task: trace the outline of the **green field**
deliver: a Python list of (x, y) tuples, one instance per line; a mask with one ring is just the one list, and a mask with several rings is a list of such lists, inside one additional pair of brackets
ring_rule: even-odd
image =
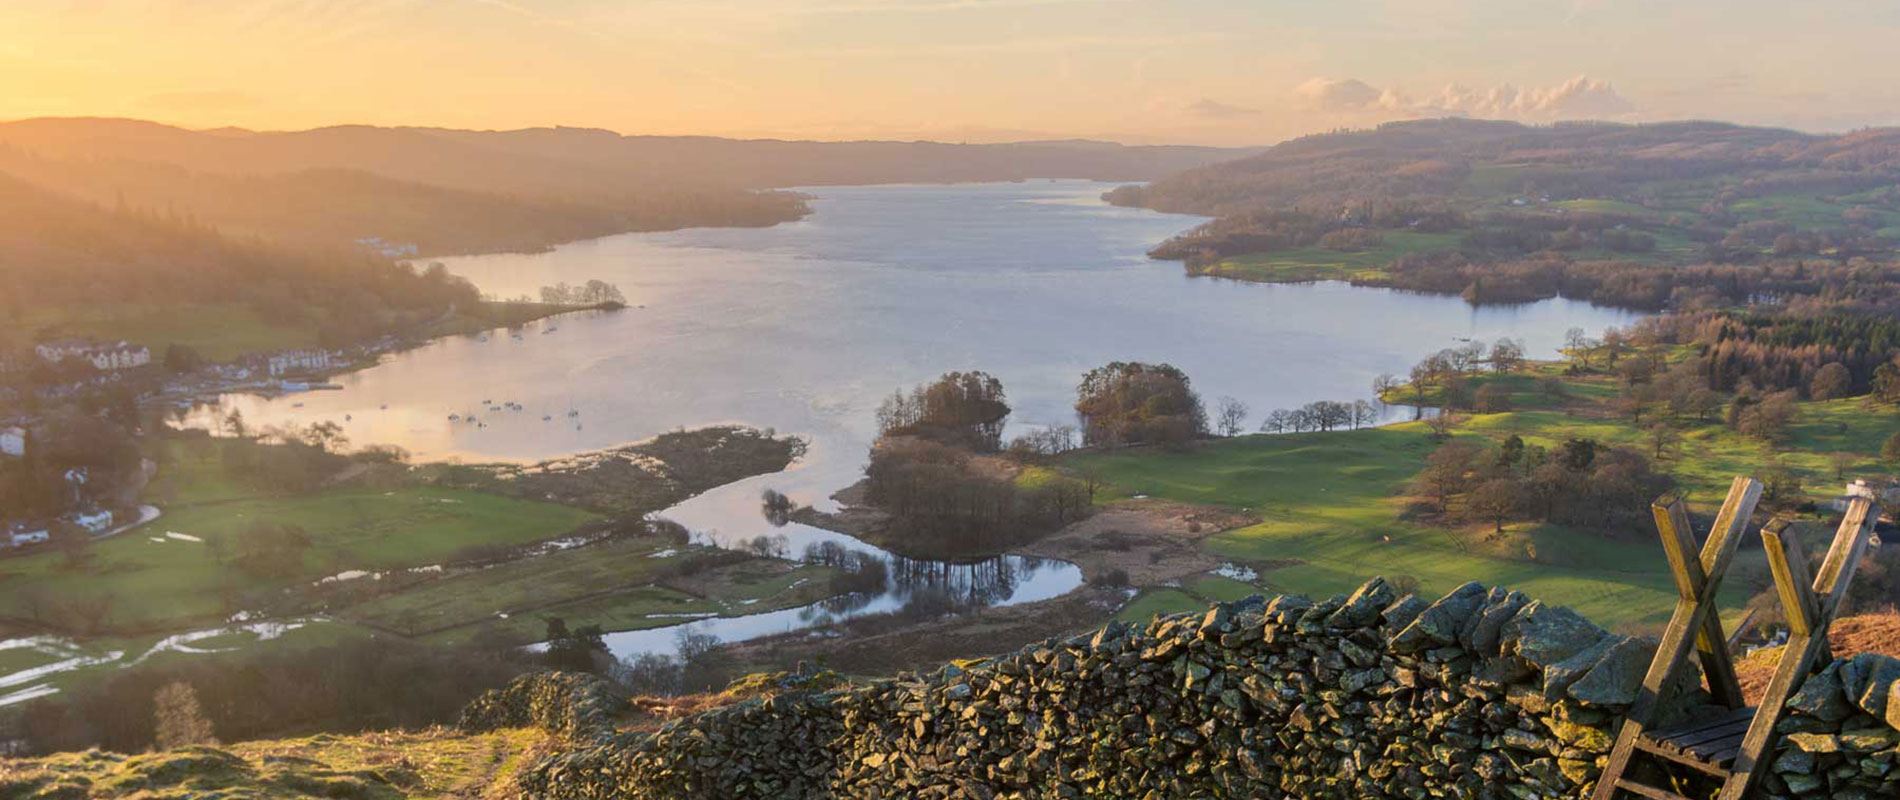
[(1552, 202), (1550, 206), (1571, 211), (1602, 214), (1616, 214), (1640, 218), (1649, 218), (1657, 216), (1657, 212), (1644, 206), (1625, 201), (1610, 199), (1593, 198), (1589, 199), (1577, 199)]
[[(156, 630), (217, 620), (234, 611), (225, 595), (276, 585), (303, 582), (350, 569), (381, 569), (436, 564), (471, 546), (521, 544), (557, 536), (595, 518), (589, 513), (563, 506), (517, 500), (467, 491), (423, 487), (384, 491), (341, 489), (283, 498), (260, 497), (177, 508), (145, 527), (93, 545), (90, 561), (80, 567), (70, 566), (62, 553), (44, 553), (0, 562), (0, 616), (27, 620), (54, 612), (35, 604), (110, 597), (110, 609), (103, 627), (108, 630)], [(301, 574), (282, 580), (258, 580), (219, 562), (212, 542), (232, 535), (259, 521), (301, 526), (311, 538)], [(168, 531), (198, 537), (203, 543), (165, 537)]]
[[(1111, 496), (1142, 495), (1243, 509), (1262, 518), (1261, 523), (1212, 536), (1204, 546), (1217, 555), (1263, 568), (1262, 583), (1271, 591), (1326, 595), (1350, 590), (1372, 575), (1415, 577), (1428, 594), (1471, 580), (1518, 588), (1546, 601), (1568, 605), (1606, 625), (1643, 628), (1666, 618), (1675, 596), (1652, 530), (1627, 531), (1617, 538), (1530, 521), (1509, 525), (1504, 536), (1491, 536), (1487, 525), (1448, 528), (1407, 521), (1407, 486), (1437, 444), (1421, 422), (1366, 430), (1242, 437), (1218, 440), (1181, 452), (1141, 449), (1070, 456), (1064, 466), (1095, 471), (1112, 484)], [(1672, 474), (1694, 508), (1706, 512), (1719, 506), (1734, 475), (1760, 475), (1775, 464), (1798, 476), (1807, 495), (1820, 502), (1838, 494), (1842, 467), (1848, 477), (1886, 473), (1876, 457), (1883, 441), (1900, 430), (1900, 414), (1853, 399), (1802, 403), (1786, 441), (1777, 447), (1740, 434), (1717, 421), (1672, 420), (1680, 439), (1656, 458), (1657, 469)], [(1515, 411), (1467, 415), (1453, 435), (1489, 445), (1518, 434), (1529, 444), (1553, 447), (1573, 437), (1655, 453), (1648, 430), (1658, 419), (1654, 410), (1638, 422), (1609, 413), (1618, 389), (1615, 379), (1602, 375), (1564, 376), (1558, 363), (1531, 363), (1520, 373), (1470, 377), (1474, 386), (1503, 385)], [(1128, 614), (1193, 607), (1233, 594), (1197, 584), (1152, 591), (1137, 598)], [(1759, 551), (1745, 546), (1722, 597), (1730, 611), (1744, 602), (1762, 565)], [(1410, 389), (1400, 388), (1389, 399), (1412, 401)], [(1546, 391), (1552, 378), (1562, 382), (1561, 395)], [(1854, 456), (1837, 465), (1835, 452)]]
[(162, 359), (167, 346), (174, 344), (189, 346), (210, 361), (229, 361), (249, 353), (313, 347), (319, 344), (316, 325), (303, 321), (291, 322), (267, 319), (245, 304), (173, 304), (163, 305), (113, 304), (82, 308), (67, 307), (32, 311), (20, 322), (16, 332), (35, 339), (81, 337), (109, 340), (124, 340), (151, 348), (154, 360)]
[[(1205, 546), (1226, 558), (1266, 567), (1261, 581), (1269, 591), (1323, 596), (1349, 591), (1374, 575), (1415, 577), (1425, 593), (1442, 592), (1470, 580), (1520, 589), (1540, 599), (1570, 606), (1608, 626), (1648, 626), (1668, 617), (1675, 596), (1659, 547), (1648, 532), (1633, 532), (1626, 542), (1544, 526), (1519, 526), (1506, 548), (1466, 532), (1403, 522), (1403, 488), (1435, 444), (1420, 423), (1407, 424), (1349, 432), (1248, 436), (1209, 443), (1190, 452), (1128, 451), (1072, 457), (1072, 466), (1097, 470), (1122, 493), (1241, 508), (1264, 518), (1261, 523), (1212, 536)], [(1733, 607), (1746, 600), (1745, 593), (1731, 584), (1723, 597)], [(1721, 497), (1695, 496), (1690, 499), (1707, 509)], [(1164, 596), (1139, 600), (1145, 606), (1181, 600)]]
[(1207, 269), (1205, 274), (1264, 282), (1299, 282), (1327, 280), (1377, 279), (1384, 275), (1384, 268), (1401, 256), (1411, 253), (1457, 248), (1460, 240), (1459, 233), (1421, 233), (1409, 231), (1380, 231), (1383, 241), (1380, 246), (1364, 250), (1342, 251), (1313, 246), (1227, 258)]

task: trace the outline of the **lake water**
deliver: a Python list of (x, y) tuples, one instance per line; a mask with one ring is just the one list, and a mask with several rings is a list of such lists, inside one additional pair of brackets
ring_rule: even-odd
[[(672, 429), (735, 422), (806, 436), (813, 447), (793, 469), (710, 491), (665, 512), (715, 544), (771, 533), (791, 538), (792, 553), (819, 539), (870, 550), (849, 537), (796, 525), (772, 529), (759, 514), (758, 493), (767, 486), (825, 508), (829, 494), (857, 480), (875, 430), (873, 411), (884, 396), (949, 370), (983, 369), (1002, 379), (1014, 407), (1012, 427), (1073, 423), (1073, 390), (1083, 371), (1113, 360), (1167, 361), (1184, 369), (1206, 401), (1233, 395), (1261, 413), (1314, 400), (1369, 398), (1372, 379), (1382, 372), (1402, 374), (1425, 355), (1468, 339), (1519, 338), (1533, 357), (1552, 356), (1570, 326), (1595, 332), (1634, 320), (1633, 314), (1562, 300), (1476, 309), (1457, 299), (1335, 284), (1264, 285), (1186, 276), (1179, 263), (1149, 261), (1144, 251), (1201, 219), (1107, 206), (1098, 199), (1108, 183), (1053, 181), (1007, 184), (813, 188), (812, 215), (798, 222), (760, 229), (702, 229), (616, 236), (564, 245), (548, 253), (443, 259), (449, 268), (496, 296), (532, 295), (543, 285), (601, 279), (619, 285), (633, 307), (620, 312), (572, 315), (507, 332), (438, 341), (337, 380), (344, 389), (278, 398), (229, 397), (252, 424), (339, 422), (353, 442), (403, 445), (422, 459), (535, 460), (631, 442)], [(1014, 558), (980, 565), (920, 565), (895, 572), (920, 576), (878, 598), (692, 624), (728, 640), (798, 629), (821, 619), (900, 608), (923, 585), (978, 603), (1020, 603), (1062, 594), (1080, 584), (1079, 570), (1065, 563)], [(622, 655), (668, 649), (675, 631), (656, 630), (609, 637)], [(483, 412), (483, 400), (520, 403), (520, 412)], [(447, 420), (475, 411), (484, 426)]]

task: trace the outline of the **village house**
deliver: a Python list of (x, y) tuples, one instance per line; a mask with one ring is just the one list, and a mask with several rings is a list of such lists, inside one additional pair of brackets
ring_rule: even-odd
[(68, 521), (96, 535), (104, 532), (110, 528), (114, 518), (110, 510), (96, 509), (89, 511), (76, 511), (66, 517)]
[(44, 527), (24, 524), (16, 524), (6, 529), (6, 536), (0, 539), (0, 547), (19, 548), (50, 541), (50, 531)]
[(274, 377), (292, 373), (319, 372), (329, 369), (333, 363), (333, 356), (329, 351), (317, 349), (280, 352), (270, 356), (267, 363), (269, 374)]
[(124, 341), (104, 344), (80, 339), (63, 339), (39, 343), (35, 349), (39, 357), (47, 363), (62, 364), (68, 359), (77, 358), (88, 362), (98, 369), (104, 371), (114, 371), (141, 367), (151, 363), (151, 354), (149, 348)]
[(0, 429), (0, 455), (19, 458), (24, 456), (26, 452), (28, 432), (23, 428), (16, 426)]

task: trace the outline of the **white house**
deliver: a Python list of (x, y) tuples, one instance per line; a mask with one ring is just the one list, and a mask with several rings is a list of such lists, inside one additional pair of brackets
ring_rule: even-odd
[(85, 511), (75, 512), (68, 516), (68, 520), (94, 534), (102, 533), (111, 527), (114, 518), (110, 511), (102, 509), (91, 511)]
[(333, 363), (333, 355), (327, 350), (297, 350), (279, 353), (271, 356), (268, 360), (268, 373), (274, 377), (294, 372), (319, 372), (330, 368)]
[(105, 344), (76, 339), (63, 339), (39, 343), (35, 349), (40, 358), (48, 363), (59, 364), (71, 358), (83, 359), (102, 371), (114, 371), (144, 366), (152, 362), (149, 348), (124, 341)]
[(45, 543), (50, 541), (50, 531), (43, 528), (35, 528), (24, 526), (17, 526), (10, 530), (5, 540), (0, 540), (0, 546), (16, 548)]
[(15, 457), (23, 457), (26, 451), (27, 441), (27, 431), (21, 427), (16, 426), (0, 429), (0, 455)]

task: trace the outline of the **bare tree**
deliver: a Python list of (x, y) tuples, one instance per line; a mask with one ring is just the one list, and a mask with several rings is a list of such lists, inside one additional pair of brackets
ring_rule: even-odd
[(1522, 344), (1508, 337), (1498, 339), (1491, 348), (1489, 359), (1491, 367), (1495, 372), (1504, 373), (1513, 372), (1521, 366), (1524, 359), (1525, 352)]
[(1389, 393), (1403, 385), (1402, 381), (1396, 376), (1390, 373), (1382, 373), (1373, 380), (1372, 386), (1376, 399), (1383, 403)]
[(154, 697), (155, 737), (158, 748), (168, 750), (191, 745), (216, 743), (211, 722), (205, 717), (194, 689), (191, 685), (182, 681), (176, 681), (159, 688)]
[(1369, 427), (1377, 423), (1379, 416), (1377, 407), (1372, 403), (1362, 399), (1354, 402), (1352, 408), (1352, 428), (1357, 429), (1363, 427)]
[(1216, 428), (1220, 435), (1230, 437), (1239, 435), (1243, 429), (1244, 422), (1249, 413), (1249, 409), (1246, 404), (1231, 396), (1223, 396), (1218, 400), (1216, 408)]

